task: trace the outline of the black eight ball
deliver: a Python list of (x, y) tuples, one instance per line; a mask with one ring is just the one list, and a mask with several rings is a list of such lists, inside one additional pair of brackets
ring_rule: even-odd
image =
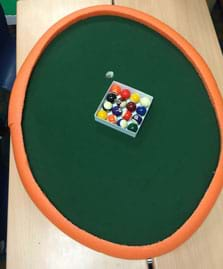
[(109, 93), (106, 98), (106, 100), (112, 103), (114, 103), (114, 102), (117, 97), (114, 93)]

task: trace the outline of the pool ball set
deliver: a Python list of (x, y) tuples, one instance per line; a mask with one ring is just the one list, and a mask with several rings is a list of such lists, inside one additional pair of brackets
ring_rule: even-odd
[(113, 81), (97, 109), (95, 113), (95, 120), (105, 125), (124, 133), (135, 138), (148, 112), (153, 100), (153, 97), (131, 87), (116, 81)]

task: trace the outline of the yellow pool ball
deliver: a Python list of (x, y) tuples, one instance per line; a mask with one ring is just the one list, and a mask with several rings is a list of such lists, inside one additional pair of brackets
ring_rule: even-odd
[(140, 99), (140, 98), (139, 94), (135, 92), (136, 93), (132, 93), (130, 97), (131, 101), (135, 103), (138, 103)]
[(101, 119), (106, 120), (107, 116), (107, 112), (102, 109), (99, 111), (98, 110), (97, 117)]

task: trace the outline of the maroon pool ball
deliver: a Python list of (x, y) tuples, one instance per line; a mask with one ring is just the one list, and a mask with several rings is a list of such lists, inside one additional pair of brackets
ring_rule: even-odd
[(134, 112), (136, 109), (136, 104), (133, 102), (129, 102), (126, 107), (130, 112)]

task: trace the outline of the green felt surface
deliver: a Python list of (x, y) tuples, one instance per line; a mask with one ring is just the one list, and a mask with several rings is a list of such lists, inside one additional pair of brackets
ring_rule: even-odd
[[(64, 216), (79, 227), (101, 238), (117, 243), (131, 245), (143, 245), (160, 241), (175, 232), (192, 214), (208, 187), (217, 164), (219, 152), (219, 131), (214, 112), (202, 82), (190, 63), (177, 48), (155, 32), (137, 23), (117, 17), (103, 16), (82, 21), (70, 27), (56, 38), (44, 52), (32, 74), (25, 101), (23, 121), (23, 129), (25, 145), (31, 168), (38, 184), (49, 199)], [(105, 78), (105, 73), (109, 70), (114, 70), (116, 80), (131, 86), (154, 96), (153, 105), (138, 135), (135, 139), (95, 122), (94, 113), (111, 81)]]

